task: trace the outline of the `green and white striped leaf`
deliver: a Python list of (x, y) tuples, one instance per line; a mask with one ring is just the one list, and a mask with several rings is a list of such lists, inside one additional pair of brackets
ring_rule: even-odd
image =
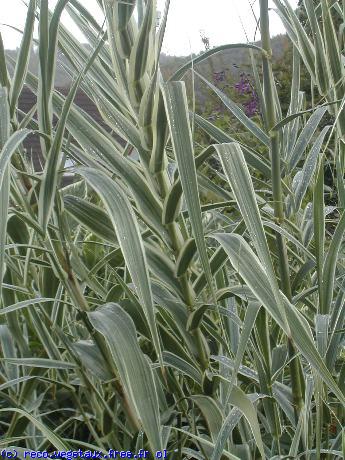
[(117, 241), (112, 223), (106, 212), (102, 208), (79, 197), (71, 195), (66, 195), (64, 198), (64, 205), (67, 212), (82, 225), (89, 229), (94, 234), (101, 238), (113, 243)]
[(148, 61), (150, 54), (150, 48), (152, 45), (154, 30), (156, 25), (155, 20), (156, 0), (148, 0), (146, 3), (145, 14), (138, 34), (131, 53), (129, 61), (129, 74), (133, 85), (137, 85), (148, 69)]
[(8, 71), (6, 63), (5, 50), (1, 32), (0, 33), (0, 87), (4, 87), (8, 90), (10, 89), (10, 85), (9, 80), (10, 80)]
[(189, 69), (193, 68), (196, 64), (200, 63), (214, 55), (221, 52), (234, 49), (251, 49), (259, 52), (263, 52), (263, 49), (254, 44), (248, 43), (238, 43), (234, 44), (227, 44), (212, 48), (203, 53), (196, 57), (193, 56), (193, 58), (181, 67), (170, 77), (168, 81), (172, 81), (181, 80), (184, 75)]
[(18, 99), (24, 84), (29, 63), (31, 50), (35, 19), (36, 0), (29, 0), (28, 8), (24, 30), (20, 47), (16, 62), (10, 93), (10, 115), (13, 119), (17, 105)]
[(191, 398), (197, 405), (202, 413), (208, 426), (213, 442), (215, 442), (219, 433), (221, 430), (223, 422), (223, 416), (222, 411), (220, 407), (215, 400), (210, 397), (203, 395), (193, 395)]
[(32, 306), (33, 305), (48, 302), (53, 302), (57, 299), (52, 298), (48, 298), (40, 297), (38, 298), (37, 298), (21, 301), (5, 307), (1, 309), (0, 310), (0, 316), (3, 315)]
[(316, 348), (311, 332), (309, 324), (292, 304), (282, 295), (285, 313), (285, 317), (288, 322), (288, 329), (282, 317), (281, 312), (276, 303), (268, 277), (263, 267), (244, 238), (238, 235), (228, 234), (218, 234), (214, 236), (222, 245), (228, 255), (232, 265), (246, 283), (253, 293), (288, 336), (292, 332), (294, 341), (301, 352), (339, 399), (345, 403), (345, 397), (337, 385)]
[(302, 157), (303, 154), (307, 146), (310, 142), (322, 118), (327, 111), (327, 107), (320, 107), (313, 113), (303, 129), (293, 149), (288, 157), (289, 169), (293, 170)]
[[(5, 165), (4, 178), (0, 187), (0, 299), (1, 297), (1, 291), (4, 272), (5, 247), (6, 241), (6, 233), (8, 214), (10, 183), (9, 167)], [(8, 93), (6, 87), (1, 87), (0, 90), (0, 149), (2, 150), (10, 135), (10, 115), (8, 101)]]
[(74, 343), (72, 348), (75, 350), (83, 364), (86, 368), (100, 379), (104, 381), (111, 379), (111, 374), (101, 353), (99, 349), (93, 341), (89, 340), (81, 340)]
[(82, 77), (81, 73), (70, 90), (63, 106), (62, 112), (50, 151), (49, 151), (44, 171), (43, 179), (41, 185), (39, 199), (39, 221), (45, 233), (50, 218), (56, 193), (59, 169), (59, 160), (61, 157), (61, 150), (63, 142), (66, 124), (71, 107)]
[(39, 358), (5, 358), (7, 359), (2, 359), (2, 361), (19, 366), (38, 367), (50, 369), (72, 369), (77, 367), (76, 364), (58, 360)]
[(326, 126), (319, 135), (312, 147), (312, 148), (308, 156), (298, 179), (298, 184), (295, 191), (295, 196), (294, 196), (296, 211), (298, 211), (314, 173), (317, 165), (318, 159), (322, 145), (324, 139), (330, 127), (331, 126)]
[[(251, 428), (256, 444), (263, 459), (266, 457), (265, 454), (264, 447), (260, 431), (260, 427), (258, 422), (256, 410), (252, 402), (246, 394), (237, 386), (233, 386), (230, 397), (230, 403), (239, 409), (243, 414), (247, 420)], [(221, 458), (224, 447), (229, 435), (229, 427), (232, 426), (232, 412), (230, 412), (227, 418), (226, 418), (218, 435), (212, 455), (210, 460), (220, 460)]]
[(1, 187), (5, 176), (7, 171), (7, 166), (8, 166), (12, 156), (20, 145), (25, 139), (32, 131), (25, 129), (21, 129), (12, 134), (8, 139), (4, 145), (0, 153), (0, 187)]
[(55, 433), (47, 427), (44, 423), (34, 416), (27, 411), (16, 407), (9, 408), (0, 409), (0, 413), (12, 412), (16, 413), (27, 418), (44, 436), (53, 446), (62, 451), (66, 453), (69, 449), (69, 446), (63, 441), (59, 435)]
[(185, 87), (183, 82), (172, 82), (164, 85), (164, 96), (173, 147), (177, 162), (183, 191), (186, 202), (195, 240), (199, 255), (209, 287), (213, 292), (213, 283), (212, 278), (204, 235), (196, 171), (193, 149), (192, 137), (189, 123), (187, 97)]
[(82, 175), (97, 192), (104, 203), (106, 209), (111, 220), (126, 262), (129, 271), (151, 332), (153, 341), (157, 355), (162, 363), (159, 338), (155, 318), (155, 314), (150, 283), (146, 258), (138, 223), (131, 205), (128, 199), (122, 190), (116, 182), (112, 180), (102, 172), (93, 170), (89, 168), (80, 168), (76, 171)]
[(338, 256), (341, 246), (343, 243), (343, 238), (345, 231), (345, 212), (343, 212), (341, 216), (335, 231), (332, 238), (331, 243), (324, 262), (322, 273), (322, 288), (321, 293), (322, 296), (321, 303), (323, 306), (322, 310), (323, 314), (328, 314), (331, 309), (331, 304), (334, 292), (335, 278), (336, 271), (337, 267)]
[[(16, 151), (19, 146), (31, 131), (27, 129), (22, 129), (11, 135), (4, 144), (0, 153), (0, 219), (1, 217), (0, 226), (0, 294), (1, 292), (1, 286), (3, 278), (4, 259), (5, 255), (4, 247), (6, 240), (6, 233), (8, 214), (9, 197), (10, 187), (10, 179), (9, 164), (12, 156)], [(1, 136), (3, 137), (7, 131), (9, 135), (8, 110), (3, 107), (0, 115), (2, 119), (1, 124)], [(1, 104), (5, 103), (4, 102), (5, 93), (2, 93)], [(3, 142), (4, 138), (0, 141)]]
[(139, 423), (146, 434), (153, 452), (162, 449), (162, 441), (160, 432), (161, 428), (157, 393), (155, 381), (148, 359), (144, 356), (139, 347), (134, 323), (131, 318), (119, 305), (111, 303), (104, 306), (95, 311), (88, 314), (90, 321), (95, 329), (103, 335), (108, 344), (115, 363), (129, 403)]
[(254, 189), (250, 175), (241, 147), (236, 143), (216, 145), (215, 147), (220, 157), (224, 171), (232, 188), (234, 194), (242, 215), (255, 247), (260, 260), (266, 271), (279, 310), (286, 327), (288, 327), (285, 316), (284, 309), (269, 250), (260, 214), (255, 195)]

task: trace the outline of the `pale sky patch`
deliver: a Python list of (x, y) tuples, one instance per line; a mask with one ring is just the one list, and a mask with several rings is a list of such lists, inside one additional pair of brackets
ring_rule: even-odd
[[(259, 33), (255, 37), (256, 23), (254, 15), (258, 16), (259, 1), (256, 0), (251, 9), (250, 5), (254, 0), (171, 0), (168, 23), (162, 52), (173, 55), (184, 55), (201, 51), (203, 47), (200, 36), (200, 30), (210, 39), (211, 47), (229, 43), (252, 41), (259, 38)], [(7, 24), (22, 30), (26, 16), (26, 7), (21, 0), (0, 0), (1, 8), (0, 20), (2, 24)], [(21, 34), (1, 24), (0, 28), (6, 48), (14, 49), (20, 45)], [(275, 12), (271, 10), (270, 19), (271, 34), (275, 35), (285, 32), (282, 23)], [(96, 4), (95, 0), (82, 0), (83, 5), (91, 12), (101, 25), (104, 19)], [(85, 41), (66, 13), (62, 20), (79, 39)], [(159, 9), (163, 12), (165, 0), (158, 0)], [(297, 7), (297, 0), (289, 0), (293, 7)], [(50, 4), (53, 8), (57, 0), (50, 0)], [(270, 7), (274, 9), (274, 4), (270, 1)]]

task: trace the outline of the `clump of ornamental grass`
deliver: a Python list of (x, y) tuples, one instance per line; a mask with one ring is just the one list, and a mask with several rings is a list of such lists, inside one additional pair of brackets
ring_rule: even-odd
[[(282, 113), (272, 70), (267, 0), (260, 0), (261, 44), (233, 44), (207, 50), (163, 82), (158, 63), (170, 4), (168, 0), (158, 28), (155, 0), (96, 0), (106, 19), (100, 25), (78, 0), (59, 0), (51, 12), (47, 0), (30, 0), (17, 62), (6, 56), (0, 40), (0, 267), (1, 299), (0, 426), (2, 447), (35, 450), (96, 450), (106, 454), (109, 449), (155, 452), (166, 448), (169, 458), (222, 459), (344, 458), (345, 361), (343, 352), (345, 307), (344, 296), (344, 71), (342, 23), (344, 19), (340, 2), (305, 0), (308, 24), (302, 24), (286, 0), (274, 1), (294, 47), (289, 113)], [(260, 116), (253, 118), (198, 72), (198, 63), (220, 51), (243, 48), (249, 53)], [(250, 135), (251, 145), (237, 141), (188, 106), (183, 76), (192, 69)], [(53, 88), (58, 49), (64, 54), (73, 83), (66, 98)], [(300, 61), (308, 68), (312, 85), (324, 99), (306, 111), (304, 94), (300, 90)], [(325, 207), (324, 155), (332, 158), (338, 202), (333, 208)], [(109, 131), (104, 129), (72, 102), (78, 89), (86, 93), (96, 104)], [(32, 132), (40, 136), (44, 170), (34, 171), (22, 143)], [(18, 99), (25, 84), (37, 95), (37, 105), (26, 115), (18, 109)], [(61, 13), (67, 12), (88, 42), (87, 48), (61, 23)], [(28, 71), (29, 52), (33, 43), (38, 46), (39, 70), (37, 77)], [(194, 128), (204, 131), (212, 141), (195, 155)], [(335, 124), (318, 129), (327, 111), (334, 116)], [(68, 169), (75, 181), (67, 186), (63, 178)], [(201, 204), (199, 195), (217, 197)], [(34, 25), (38, 26), (38, 39), (33, 38)]]

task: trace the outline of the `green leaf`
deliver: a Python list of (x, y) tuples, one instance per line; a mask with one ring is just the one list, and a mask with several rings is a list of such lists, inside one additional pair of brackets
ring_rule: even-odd
[[(3, 147), (0, 153), (0, 219), (1, 217), (0, 226), (0, 294), (1, 292), (1, 288), (4, 272), (3, 272), (5, 252), (4, 247), (6, 240), (6, 233), (8, 214), (9, 197), (10, 187), (10, 178), (9, 163), (13, 155), (21, 143), (31, 131), (24, 129), (16, 132), (10, 136), (3, 146)], [(8, 115), (8, 110), (6, 116), (6, 109), (1, 111), (0, 115), (2, 119), (1, 126), (2, 136), (4, 136), (5, 131), (10, 129), (5, 127), (6, 123), (6, 118)], [(4, 102), (3, 96), (0, 103)]]
[(204, 233), (196, 172), (196, 168), (194, 158), (192, 138), (189, 122), (187, 97), (185, 87), (183, 82), (173, 82), (165, 85), (164, 90), (164, 96), (173, 147), (177, 162), (183, 191), (187, 206), (197, 248), (209, 287), (213, 292), (213, 287), (212, 276), (204, 237)]
[(174, 272), (174, 265), (172, 261), (159, 249), (150, 244), (145, 243), (145, 247), (146, 255), (148, 263), (150, 269), (160, 281), (164, 282), (171, 290), (181, 297), (182, 295), (180, 285)]
[(188, 70), (192, 68), (197, 64), (220, 52), (228, 50), (237, 49), (252, 49), (256, 51), (263, 52), (263, 49), (253, 44), (245, 44), (242, 43), (238, 44), (228, 44), (213, 48), (207, 51), (192, 59), (175, 72), (169, 79), (168, 81), (173, 81), (180, 80)]
[(138, 223), (129, 200), (116, 182), (112, 180), (101, 171), (96, 171), (89, 168), (78, 168), (77, 173), (82, 175), (98, 193), (102, 199), (113, 225), (130, 274), (151, 331), (153, 341), (158, 357), (162, 363), (160, 346), (151, 291), (146, 258)]
[(317, 9), (314, 5), (312, 0), (305, 0), (305, 6), (312, 31), (314, 37), (315, 47), (315, 71), (316, 81), (319, 88), (320, 94), (326, 95), (330, 88), (331, 82), (328, 73), (328, 68), (326, 56), (325, 49), (316, 13), (316, 9)]
[(52, 431), (43, 423), (31, 414), (25, 410), (18, 408), (11, 407), (11, 408), (0, 409), (0, 412), (4, 413), (5, 412), (14, 412), (18, 414), (27, 418), (44, 436), (53, 446), (62, 451), (66, 453), (69, 449), (69, 446), (61, 439), (59, 435), (58, 435)]
[[(191, 432), (184, 429), (174, 428), (177, 431), (184, 434), (188, 437), (207, 448), (209, 450), (210, 448), (214, 448), (214, 444), (208, 440), (203, 436), (199, 436), (192, 433)], [(181, 451), (188, 453), (187, 454), (189, 457), (190, 453), (194, 456), (195, 455), (196, 460), (204, 460), (205, 456), (199, 454), (199, 451), (196, 452), (191, 449), (185, 448)], [(222, 455), (230, 460), (243, 460), (243, 458), (240, 458), (224, 450), (222, 453)]]
[(0, 149), (2, 149), (10, 136), (10, 116), (8, 102), (8, 93), (6, 87), (0, 87)]
[(249, 340), (253, 328), (260, 308), (261, 307), (260, 303), (254, 302), (249, 302), (248, 305), (243, 325), (239, 342), (236, 354), (230, 386), (228, 390), (229, 392), (228, 397), (230, 397), (232, 389), (236, 381), (238, 372)]
[(182, 248), (181, 249), (176, 262), (175, 272), (177, 277), (179, 277), (183, 275), (188, 269), (191, 262), (195, 254), (197, 249), (195, 239), (193, 238), (189, 238), (184, 244)]
[(59, 169), (59, 158), (61, 158), (61, 150), (64, 138), (65, 129), (68, 116), (72, 106), (73, 101), (80, 83), (83, 74), (80, 74), (70, 90), (68, 96), (65, 101), (57, 128), (51, 148), (48, 154), (47, 160), (45, 165), (43, 177), (40, 189), (39, 200), (39, 221), (45, 233), (52, 212), (56, 191)]
[[(222, 247), (219, 247), (210, 258), (210, 263), (211, 271), (213, 276), (220, 270), (227, 260), (227, 256), (225, 252)], [(204, 289), (207, 284), (205, 273), (201, 273), (194, 282), (193, 288), (198, 296), (203, 289)]]
[(35, 20), (36, 0), (30, 0), (27, 13), (24, 31), (19, 51), (16, 62), (11, 88), (10, 97), (10, 112), (11, 118), (14, 116), (19, 96), (22, 90), (25, 80), (28, 67), (32, 45), (32, 40)]
[(150, 44), (152, 37), (153, 29), (156, 27), (155, 20), (156, 0), (149, 0), (146, 4), (144, 19), (136, 38), (129, 60), (129, 73), (132, 84), (136, 85), (144, 75), (148, 68), (148, 60), (150, 49)]
[(140, 133), (138, 129), (131, 119), (123, 114), (107, 100), (108, 99), (100, 95), (95, 98), (95, 102), (100, 112), (107, 123), (112, 129), (132, 145), (136, 148), (141, 158), (146, 161), (147, 159), (147, 152), (144, 151), (141, 140)]
[[(239, 409), (243, 413), (249, 424), (253, 433), (255, 440), (257, 446), (263, 459), (266, 458), (259, 425), (255, 408), (252, 402), (246, 394), (237, 386), (233, 386), (230, 397), (230, 403)], [(224, 447), (229, 435), (229, 429), (232, 425), (232, 412), (230, 412), (223, 424), (221, 429), (218, 434), (217, 440), (210, 460), (220, 460), (221, 458)]]
[(36, 367), (40, 367), (50, 369), (72, 369), (77, 367), (76, 364), (58, 360), (39, 358), (5, 358), (7, 359), (2, 359), (2, 361), (21, 366)]
[(304, 127), (293, 149), (288, 157), (289, 170), (293, 170), (302, 157), (303, 154), (318, 126), (322, 118), (327, 111), (327, 107), (320, 107), (313, 113)]
[(3, 315), (32, 306), (32, 305), (37, 304), (48, 302), (55, 302), (56, 299), (52, 298), (48, 298), (41, 297), (18, 302), (16, 303), (0, 309), (0, 316)]
[(45, 156), (50, 146), (50, 139), (52, 127), (52, 111), (50, 94), (52, 86), (48, 87), (48, 65), (49, 31), (49, 9), (48, 0), (40, 0), (39, 21), (39, 47), (38, 51), (39, 59), (39, 79), (37, 95), (37, 110), (39, 129), (49, 136), (44, 139), (43, 153)]
[(197, 384), (201, 385), (202, 380), (202, 376), (199, 370), (195, 366), (188, 362), (184, 359), (177, 355), (167, 351), (163, 352), (164, 363), (166, 366), (171, 367), (177, 370), (183, 374), (181, 375), (186, 375), (193, 379)]
[(322, 156), (319, 161), (318, 169), (313, 194), (313, 223), (315, 239), (315, 249), (317, 268), (318, 290), (319, 293), (320, 311), (321, 315), (326, 311), (325, 307), (322, 303), (324, 296), (322, 288), (323, 280), (324, 253), (325, 235), (325, 217), (324, 194), (324, 160)]
[(55, 6), (55, 8), (49, 24), (49, 42), (47, 58), (48, 58), (47, 65), (47, 76), (48, 94), (50, 95), (54, 85), (55, 71), (56, 63), (56, 59), (58, 40), (58, 36), (62, 13), (69, 0), (58, 0)]
[(9, 169), (7, 165), (2, 184), (0, 188), (0, 299), (1, 297), (2, 285), (5, 269), (4, 271), (5, 257), (5, 250), (6, 239), (7, 231), (6, 233), (7, 226), (8, 212), (10, 189), (10, 182)]
[(274, 2), (277, 7), (277, 11), (281, 19), (287, 30), (287, 32), (291, 40), (302, 57), (305, 64), (313, 80), (315, 80), (315, 48), (298, 18), (293, 8), (288, 0), (274, 0)]
[(130, 406), (146, 434), (150, 444), (152, 451), (162, 450), (162, 442), (160, 432), (160, 420), (158, 400), (154, 376), (147, 359), (142, 353), (138, 345), (137, 336), (134, 324), (130, 316), (117, 304), (108, 304), (95, 311), (87, 314), (93, 327), (104, 336), (108, 344), (119, 374), (122, 383), (128, 399)]
[(242, 215), (255, 247), (260, 260), (266, 271), (281, 317), (287, 326), (285, 315), (280, 293), (271, 258), (259, 210), (256, 199), (254, 189), (248, 168), (240, 146), (236, 143), (217, 145), (215, 147), (220, 156), (223, 168), (226, 175), (231, 186)]
[(206, 422), (212, 438), (213, 443), (216, 440), (218, 435), (221, 430), (223, 422), (223, 415), (221, 409), (215, 400), (210, 397), (202, 395), (191, 395), (191, 400), (195, 402), (199, 408), (203, 415)]
[(112, 377), (104, 360), (104, 358), (100, 352), (99, 348), (90, 340), (80, 340), (80, 341), (73, 343), (72, 347), (78, 355), (81, 361), (86, 368), (100, 379), (104, 381), (110, 380)]
[[(107, 23), (107, 28), (109, 32), (108, 38), (113, 70), (115, 74), (117, 85), (126, 93), (128, 92), (128, 88), (126, 78), (126, 71), (123, 59), (120, 52), (116, 38), (116, 30), (114, 27), (114, 18), (118, 17), (117, 21), (122, 22), (121, 26), (123, 27), (123, 21), (125, 15), (126, 18), (128, 10), (122, 17), (125, 8), (127, 11), (127, 6), (121, 2), (115, 2), (112, 0), (105, 0), (103, 4), (104, 4), (104, 12), (106, 17)], [(121, 17), (117, 16), (120, 12)]]
[[(172, 185), (165, 198), (163, 210), (162, 222), (166, 225), (175, 221), (178, 217), (180, 211), (181, 205), (181, 198), (183, 191), (181, 181), (179, 177), (178, 177)], [(209, 157), (213, 155), (214, 151), (213, 146), (207, 146), (195, 159), (195, 167), (197, 171)], [(199, 176), (198, 178), (200, 183)]]
[(322, 12), (323, 33), (324, 37), (324, 43), (329, 64), (330, 74), (333, 80), (333, 84), (338, 85), (340, 81), (341, 83), (338, 87), (339, 95), (343, 96), (344, 82), (343, 84), (344, 72), (344, 67), (342, 58), (342, 54), (340, 49), (336, 30), (332, 16), (332, 12), (330, 4), (324, 0), (321, 0)]
[(165, 108), (163, 95), (160, 87), (156, 95), (155, 99), (155, 103), (153, 108), (152, 121), (152, 126), (153, 146), (151, 155), (150, 160), (150, 170), (156, 173), (163, 171), (165, 169), (167, 160), (166, 161), (165, 147), (168, 131), (167, 121)]
[(345, 230), (345, 213), (344, 211), (341, 217), (331, 240), (331, 243), (324, 262), (322, 273), (322, 287), (321, 291), (322, 295), (322, 301), (323, 309), (322, 314), (327, 314), (331, 311), (331, 306), (334, 290), (335, 278), (335, 274), (337, 266), (338, 256), (341, 246), (343, 242), (343, 237)]
[(313, 379), (311, 375), (306, 375), (306, 382), (305, 403), (302, 409), (295, 432), (290, 448), (289, 454), (292, 458), (298, 456), (298, 452), (299, 446), (301, 439), (302, 434), (304, 434), (303, 441), (307, 446), (308, 421), (308, 416), (311, 410), (311, 406), (313, 391), (314, 384)]
[[(246, 282), (251, 291), (262, 305), (269, 309), (270, 314), (285, 332), (290, 331), (284, 322), (282, 313), (275, 300), (266, 271), (261, 263), (248, 244), (242, 236), (234, 234), (215, 234), (214, 238), (219, 241), (230, 259), (231, 263), (234, 268)], [(244, 275), (243, 271), (245, 267), (250, 270)]]
[[(204, 315), (206, 312), (210, 307), (209, 305), (205, 304), (202, 305), (196, 309), (189, 315), (188, 320), (186, 327), (187, 331), (193, 331), (200, 327), (201, 324), (203, 320)], [(220, 306), (218, 311), (222, 312)]]
[(298, 211), (300, 207), (306, 192), (316, 168), (318, 159), (323, 141), (330, 127), (331, 126), (326, 126), (319, 135), (312, 147), (310, 152), (305, 162), (302, 170), (298, 179), (298, 184), (295, 191), (295, 196), (294, 196), (296, 211)]
[[(9, 167), (5, 165), (4, 178), (0, 188), (0, 300), (1, 298), (2, 283), (4, 274), (5, 252), (6, 234), (8, 215), (9, 198), (10, 188), (10, 178)], [(4, 149), (3, 148), (10, 135), (10, 117), (8, 101), (8, 94), (6, 88), (1, 87), (0, 90), (0, 149)]]
[(10, 136), (4, 145), (0, 154), (0, 187), (2, 187), (3, 182), (4, 178), (7, 173), (7, 167), (10, 161), (12, 156), (15, 152), (19, 146), (24, 140), (32, 131), (25, 129), (17, 131)]
[(103, 209), (98, 206), (87, 201), (79, 197), (71, 195), (66, 195), (64, 198), (64, 205), (67, 212), (82, 225), (101, 238), (113, 243), (117, 242), (117, 240), (111, 220)]
[(293, 339), (299, 350), (305, 357), (324, 381), (332, 390), (341, 402), (345, 404), (345, 396), (340, 390), (317, 350), (315, 346), (310, 328), (308, 323), (293, 305), (282, 295), (285, 313), (285, 317), (288, 322), (288, 327), (282, 317), (281, 312), (276, 303), (268, 277), (263, 267), (244, 238), (238, 235), (230, 234), (218, 234), (214, 236), (222, 245), (228, 255), (233, 266), (246, 283), (253, 293), (288, 336), (293, 330)]
[(9, 76), (8, 69), (7, 71), (6, 59), (5, 50), (1, 33), (0, 31), (0, 86), (4, 87), (8, 90), (10, 89)]

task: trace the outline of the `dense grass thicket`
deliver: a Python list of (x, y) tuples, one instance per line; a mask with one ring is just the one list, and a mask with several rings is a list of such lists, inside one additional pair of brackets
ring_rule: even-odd
[[(164, 81), (158, 65), (170, 1), (157, 25), (156, 0), (95, 0), (104, 11), (105, 23), (100, 25), (78, 0), (59, 0), (54, 10), (49, 9), (48, 0), (29, 0), (25, 27), (16, 61), (6, 54), (0, 38), (0, 449), (15, 449), (21, 459), (25, 451), (90, 450), (107, 454), (109, 449), (154, 452), (165, 450), (168, 459), (297, 459), (345, 459), (345, 264), (344, 243), (345, 95), (344, 42), (345, 6), (341, 0), (304, 0), (295, 12), (287, 0), (274, 0), (276, 12), (282, 19), (293, 50), (283, 96), (273, 71), (267, 0), (260, 0), (260, 43), (231, 44), (205, 50)], [(211, 80), (202, 73), (198, 64), (232, 48), (246, 52), (253, 68), (229, 89), (219, 68)], [(110, 131), (106, 131), (72, 102), (79, 88), (94, 101)], [(183, 81), (186, 77), (203, 85), (211, 103), (218, 104), (216, 116), (209, 109), (204, 114)], [(35, 171), (22, 143), (31, 133), (39, 134), (44, 162), (42, 171)], [(63, 53), (65, 70), (73, 81), (67, 98), (54, 89), (58, 53)], [(25, 84), (37, 95), (37, 103), (30, 113), (21, 113), (17, 103)], [(63, 10), (68, 13), (89, 43), (87, 48), (60, 22)], [(31, 46), (36, 45), (39, 58), (38, 77), (28, 70)], [(65, 185), (65, 172), (74, 173), (73, 185)], [(236, 92), (242, 99), (235, 102), (232, 97)], [(33, 35), (37, 24), (39, 37)]]

